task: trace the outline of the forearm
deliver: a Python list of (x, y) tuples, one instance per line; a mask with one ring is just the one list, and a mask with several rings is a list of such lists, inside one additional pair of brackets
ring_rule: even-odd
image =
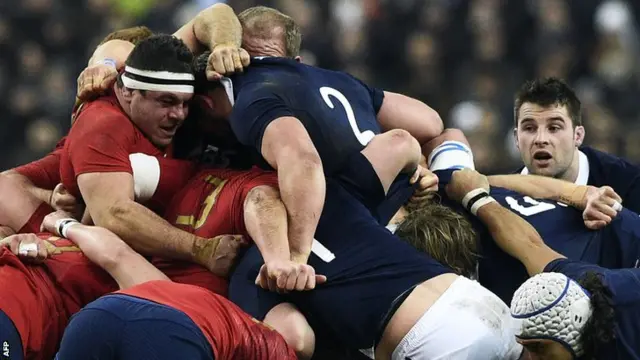
[(105, 59), (111, 59), (115, 61), (116, 68), (120, 69), (125, 66), (125, 62), (134, 47), (134, 44), (123, 40), (111, 40), (96, 48), (87, 65), (90, 66), (96, 64)]
[(420, 145), (424, 145), (442, 133), (444, 129), (444, 125), (440, 116), (435, 110), (419, 100), (400, 94), (385, 91), (385, 97), (381, 108), (378, 114), (378, 120), (384, 132), (394, 129), (404, 129), (417, 139)]
[(3, 174), (12, 179), (18, 184), (26, 191), (39, 200), (47, 204), (50, 204), (51, 197), (53, 190), (44, 189), (37, 187), (26, 177), (13, 170), (10, 170), (3, 173)]
[(535, 229), (527, 222), (496, 202), (493, 202), (481, 207), (478, 211), (477, 216), (487, 227), (494, 240), (500, 248), (511, 256), (517, 259), (526, 267), (529, 274), (532, 275), (542, 272), (545, 266), (554, 259), (561, 258), (562, 256), (547, 246), (543, 241)]
[(291, 255), (289, 249), (287, 215), (287, 211), (279, 196), (277, 190), (271, 188), (267, 189), (254, 188), (247, 196), (244, 206), (244, 219), (246, 228), (249, 235), (259, 249), (265, 263), (275, 260), (289, 260)]
[(222, 44), (234, 45), (240, 48), (242, 40), (242, 27), (232, 8), (225, 4), (215, 4), (199, 13), (193, 21), (193, 32), (198, 42), (204, 45), (211, 50), (217, 45)]
[(115, 235), (107, 232), (102, 229), (94, 227), (77, 224), (67, 228), (66, 233), (67, 238), (74, 242), (89, 259), (109, 273), (118, 284), (121, 290), (152, 280), (169, 280), (165, 275), (143, 257), (134, 251)]
[(203, 240), (192, 234), (175, 227), (145, 207), (131, 200), (114, 203), (107, 211), (96, 216), (92, 213), (95, 224), (106, 228), (117, 235), (136, 251), (147, 256), (156, 256), (168, 259), (194, 261), (199, 244)]
[[(278, 179), (282, 200), (288, 213), (289, 237), (289, 242), (292, 258), (300, 256), (307, 256), (310, 252), (317, 225), (321, 214), (325, 199), (326, 183), (321, 162), (289, 161), (278, 168)], [(299, 257), (300, 262), (307, 259)]]
[(501, 187), (535, 198), (542, 199), (546, 199), (563, 202), (573, 207), (583, 210), (586, 205), (586, 198), (587, 186), (579, 185), (569, 182), (553, 178), (534, 175), (521, 175), (516, 174), (512, 175), (500, 175), (488, 176), (489, 182), (491, 186)]

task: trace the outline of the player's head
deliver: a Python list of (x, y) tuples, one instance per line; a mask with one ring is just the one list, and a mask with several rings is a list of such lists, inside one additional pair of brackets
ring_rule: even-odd
[[(195, 92), (192, 104), (192, 111), (198, 111), (198, 116), (197, 118), (199, 130), (206, 135), (223, 135), (233, 136), (228, 122), (228, 118), (232, 110), (230, 99), (231, 94), (227, 94), (226, 89), (222, 82), (216, 81), (210, 81), (207, 79), (206, 72), (210, 52), (206, 52), (194, 58)], [(222, 80), (223, 82), (228, 80)]]
[(512, 317), (517, 321), (516, 334), (518, 340), (529, 354), (529, 359), (570, 360), (580, 358), (590, 359), (603, 358), (598, 356), (603, 349), (603, 345), (613, 339), (614, 313), (608, 299), (609, 293), (598, 274), (589, 273), (578, 283), (563, 274), (557, 273), (542, 273), (530, 278), (515, 292), (511, 306)]
[(475, 275), (477, 258), (477, 236), (471, 224), (465, 217), (448, 207), (433, 201), (421, 207), (408, 211), (401, 224), (397, 227), (395, 234), (419, 250), (426, 253), (444, 265), (449, 267), (458, 274), (468, 277)]
[(114, 40), (121, 40), (130, 42), (136, 45), (141, 41), (150, 37), (154, 34), (150, 29), (145, 26), (135, 26), (137, 27), (132, 27), (115, 31), (109, 34), (101, 41), (99, 45), (101, 45), (109, 41)]
[(578, 169), (578, 153), (577, 149), (583, 142), (585, 133), (581, 118), (581, 103), (572, 89), (562, 81), (554, 78), (549, 78), (526, 82), (516, 96), (514, 110), (516, 143), (524, 163), (530, 173), (564, 179), (570, 181), (575, 181)]
[(251, 56), (274, 56), (294, 58), (299, 60), (300, 47), (302, 39), (302, 35), (299, 27), (292, 18), (282, 13), (275, 9), (263, 6), (257, 6), (246, 9), (237, 16), (242, 25), (243, 31), (243, 36), (242, 47), (246, 49)]
[(119, 99), (123, 107), (131, 119), (156, 146), (163, 147), (169, 145), (176, 131), (188, 114), (188, 104), (194, 93), (193, 55), (182, 41), (171, 35), (155, 35), (139, 42), (132, 51), (125, 63), (125, 70), (118, 78)]

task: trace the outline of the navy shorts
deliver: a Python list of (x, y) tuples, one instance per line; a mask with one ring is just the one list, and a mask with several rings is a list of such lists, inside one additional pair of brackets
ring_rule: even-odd
[(207, 339), (195, 323), (184, 313), (168, 306), (124, 294), (110, 294), (91, 303), (73, 317), (65, 331), (56, 360), (92, 359), (97, 360), (109, 359), (132, 360), (136, 359), (161, 360), (189, 359), (200, 360), (214, 360), (213, 351)]
[(21, 360), (24, 358), (21, 340), (20, 336), (12, 321), (5, 313), (0, 310), (0, 343), (1, 345), (0, 360)]
[(318, 274), (327, 275), (327, 283), (320, 285), (313, 291), (292, 293), (286, 297), (259, 289), (253, 284), (263, 260), (256, 247), (251, 248), (240, 261), (231, 279), (230, 299), (256, 318), (263, 319), (270, 308), (283, 301), (291, 301), (302, 311), (316, 331), (326, 331), (344, 342), (345, 346), (351, 349), (363, 349), (372, 347), (380, 336), (389, 318), (402, 301), (402, 297), (415, 286), (431, 278), (452, 271), (431, 258), (402, 241), (378, 223), (366, 206), (352, 196), (350, 192), (337, 181), (327, 180), (326, 200), (315, 238), (336, 256), (329, 263), (312, 254), (308, 262)]

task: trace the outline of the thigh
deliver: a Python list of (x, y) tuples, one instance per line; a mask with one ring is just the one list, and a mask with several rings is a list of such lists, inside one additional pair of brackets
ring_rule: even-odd
[(265, 290), (255, 284), (255, 280), (264, 261), (256, 245), (252, 245), (245, 253), (238, 263), (231, 277), (229, 287), (229, 299), (250, 315), (262, 322), (269, 311), (279, 304), (287, 302), (286, 297), (280, 294)]

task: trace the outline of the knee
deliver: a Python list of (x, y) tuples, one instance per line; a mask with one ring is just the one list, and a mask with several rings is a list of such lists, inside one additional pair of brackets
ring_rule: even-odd
[(393, 151), (398, 153), (407, 158), (419, 157), (421, 153), (421, 148), (419, 143), (408, 131), (401, 129), (393, 129), (382, 134), (380, 140), (384, 142), (384, 147), (386, 151)]
[(287, 343), (296, 353), (299, 359), (310, 359), (313, 355), (315, 348), (315, 334), (303, 315), (292, 304), (280, 304), (270, 311), (265, 318), (264, 322), (280, 333)]
[(260, 205), (267, 201), (280, 200), (280, 192), (272, 186), (266, 185), (262, 185), (253, 188), (249, 191), (246, 197), (246, 202), (251, 203), (255, 205)]

